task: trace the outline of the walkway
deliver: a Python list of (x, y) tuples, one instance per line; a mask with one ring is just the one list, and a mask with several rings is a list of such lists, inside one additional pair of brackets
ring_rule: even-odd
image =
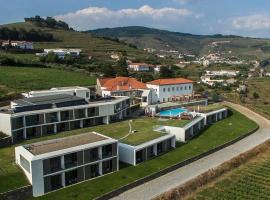
[(216, 167), (238, 155), (245, 152), (262, 143), (268, 139), (270, 139), (270, 121), (266, 119), (258, 114), (244, 107), (239, 105), (226, 102), (227, 105), (242, 113), (255, 121), (259, 124), (260, 128), (257, 132), (230, 146), (208, 156), (176, 170), (172, 172), (151, 181), (130, 190), (121, 194), (113, 199), (116, 200), (147, 200), (155, 197), (186, 182), (211, 169)]

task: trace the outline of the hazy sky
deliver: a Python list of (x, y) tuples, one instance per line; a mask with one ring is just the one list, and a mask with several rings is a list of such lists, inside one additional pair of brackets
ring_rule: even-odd
[(46, 16), (53, 16), (67, 22), (71, 26), (78, 30), (85, 30), (108, 27), (129, 26), (137, 25), (170, 30), (172, 31), (185, 32), (196, 34), (214, 34), (218, 33), (225, 34), (234, 34), (246, 36), (261, 37), (266, 37), (270, 38), (270, 0), (151, 0), (59, 0), (0, 0), (0, 24), (22, 21), (26, 17), (37, 15)]

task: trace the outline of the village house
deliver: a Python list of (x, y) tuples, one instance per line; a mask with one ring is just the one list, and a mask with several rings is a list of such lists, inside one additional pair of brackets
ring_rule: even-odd
[(150, 71), (150, 67), (152, 67), (148, 64), (144, 63), (129, 63), (128, 65), (128, 69), (134, 71), (141, 72)]
[(9, 40), (7, 41), (3, 41), (2, 44), (3, 47), (10, 46), (21, 49), (26, 49), (24, 50), (29, 49), (27, 50), (31, 49), (30, 50), (34, 49), (33, 44), (32, 42), (24, 41), (13, 41)]

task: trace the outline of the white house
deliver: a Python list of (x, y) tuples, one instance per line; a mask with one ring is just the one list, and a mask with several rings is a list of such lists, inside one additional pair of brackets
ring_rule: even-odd
[(90, 89), (89, 89), (85, 87), (76, 86), (72, 87), (66, 87), (52, 88), (49, 90), (29, 91), (31, 92), (26, 93), (22, 93), (23, 96), (27, 98), (32, 97), (38, 97), (52, 95), (65, 94), (79, 97), (84, 98), (87, 100), (91, 99), (90, 98)]
[(150, 69), (150, 68), (149, 64), (143, 63), (129, 63), (128, 65), (128, 69), (135, 71), (141, 72), (145, 71), (149, 71)]
[(118, 170), (118, 142), (115, 140), (106, 136), (93, 132), (57, 139), (44, 141), (21, 146), (15, 148), (15, 158), (16, 164), (20, 166), (32, 186), (33, 196), (35, 197), (44, 195), (46, 193), (74, 184), (101, 176)]
[(44, 53), (38, 53), (35, 55), (41, 56), (45, 56), (49, 54), (51, 52), (55, 54), (60, 58), (63, 59), (66, 55), (79, 56), (82, 50), (80, 49), (44, 49)]
[(171, 98), (182, 96), (192, 96), (193, 94), (193, 81), (187, 79), (179, 78), (171, 78), (169, 79), (160, 79), (156, 80), (146, 83), (147, 87), (153, 89), (157, 95), (157, 98), (159, 102), (165, 102), (170, 101), (173, 99)]
[(3, 43), (2, 41), (2, 46), (7, 46), (11, 45), (12, 47), (16, 47), (22, 49), (34, 49), (33, 44), (32, 42), (22, 41), (4, 41)]

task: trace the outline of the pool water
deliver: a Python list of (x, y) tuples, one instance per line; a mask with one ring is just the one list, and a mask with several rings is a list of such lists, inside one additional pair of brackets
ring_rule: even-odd
[(177, 109), (172, 109), (159, 112), (159, 116), (174, 117), (181, 115), (181, 113), (186, 112), (187, 112), (187, 110), (182, 108), (175, 108)]

